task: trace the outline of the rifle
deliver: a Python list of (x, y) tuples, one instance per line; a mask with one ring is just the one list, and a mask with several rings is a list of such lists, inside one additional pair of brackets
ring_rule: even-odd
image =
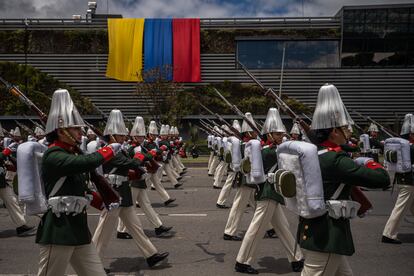
[(221, 116), (219, 114), (215, 113), (209, 109), (200, 102), (199, 101), (200, 106), (201, 106), (208, 112), (212, 115), (218, 118), (219, 120), (220, 121), (227, 125), (229, 128), (233, 133), (232, 135), (236, 136), (237, 138), (242, 139), (242, 137), (241, 133), (230, 124)]
[(13, 96), (16, 97), (38, 115), (42, 121), (46, 123), (47, 121), (47, 115), (40, 110), (30, 99), (19, 90), (17, 86), (11, 84), (5, 80), (0, 76), (0, 82), (5, 86), (7, 91)]
[[(266, 91), (264, 95), (267, 96), (269, 95), (272, 99), (274, 99), (277, 105), (295, 121), (297, 121), (307, 135), (308, 135), (310, 130), (310, 126), (296, 114), (293, 111), (274, 91), (272, 88), (266, 89), (264, 85), (250, 72), (248, 70), (239, 60), (238, 62), (241, 67), (252, 80), (261, 88)], [(361, 208), (359, 209), (358, 214), (365, 214), (368, 210), (372, 208), (372, 204), (369, 200), (357, 186), (353, 186), (351, 193), (352, 198), (357, 201), (361, 204)]]
[(310, 126), (293, 111), (277, 94), (272, 88), (270, 88), (266, 89), (266, 88), (249, 70), (239, 61), (237, 61), (238, 63), (248, 76), (261, 88), (266, 91), (263, 95), (268, 96), (274, 100), (279, 107), (280, 108), (295, 121), (297, 121), (303, 129), (306, 134), (310, 131)]
[[(96, 172), (96, 170), (92, 170), (90, 173), (91, 180), (95, 185), (107, 209), (111, 209), (114, 203), (119, 203), (120, 199), (119, 195), (112, 187), (104, 177)], [(10, 84), (2, 78), (0, 76), (0, 80), (6, 87), (8, 92), (13, 96), (18, 98), (40, 117), (41, 121), (47, 123), (47, 115), (44, 113), (27, 97), (15, 86)]]
[(260, 136), (261, 131), (258, 129), (257, 125), (259, 125), (256, 120), (256, 125), (247, 118), (243, 112), (241, 112), (236, 105), (230, 103), (214, 86), (213, 88), (214, 90), (218, 95), (237, 115), (241, 116), (246, 123)]
[[(221, 126), (219, 125), (215, 122), (207, 118), (205, 119), (212, 123), (224, 132), (229, 136), (233, 136), (235, 134), (231, 132), (230, 132)], [(199, 121), (203, 122), (202, 119)]]
[(214, 130), (214, 128), (210, 126), (201, 120), (200, 121), (200, 122), (205, 129), (207, 129), (208, 132), (216, 135), (217, 136), (218, 136), (222, 137), (222, 134)]
[(21, 123), (16, 120), (14, 120), (15, 123), (31, 135), (34, 135), (34, 133), (32, 129), (31, 129), (27, 126), (22, 123)]
[(370, 122), (375, 124), (380, 127), (380, 128), (384, 133), (390, 137), (399, 137), (399, 135), (393, 131), (386, 128), (379, 123), (368, 116), (365, 116), (363, 115), (359, 112), (355, 110), (351, 110), (351, 111), (359, 116), (365, 120), (369, 121)]
[[(23, 115), (26, 119), (30, 121), (33, 125), (38, 127), (39, 128), (43, 130), (45, 130), (44, 128), (45, 126), (40, 124), (33, 120), (28, 117), (29, 116)], [(43, 123), (42, 121), (39, 122)]]

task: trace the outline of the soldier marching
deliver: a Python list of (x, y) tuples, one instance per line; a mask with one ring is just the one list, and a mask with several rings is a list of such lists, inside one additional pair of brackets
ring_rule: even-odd
[[(221, 125), (203, 125), (207, 130), (207, 144), (210, 151), (207, 168), (214, 189), (221, 189), (215, 206), (227, 213), (227, 221), (221, 235), (226, 242), (240, 242), (239, 250), (235, 253), (234, 268), (237, 273), (258, 274), (258, 270), (254, 268), (261, 240), (266, 236), (276, 243), (280, 242), (292, 270), (303, 275), (354, 275), (347, 257), (356, 253), (351, 228), (353, 218), (366, 215), (371, 207), (367, 200), (356, 196), (360, 186), (369, 189), (398, 189), (398, 198), (383, 231), (381, 243), (400, 244), (398, 228), (407, 211), (414, 213), (412, 165), (414, 161), (414, 117), (411, 113), (405, 116), (400, 136), (379, 140), (379, 126), (371, 122), (367, 132), (356, 139), (352, 135), (353, 121), (346, 108), (336, 87), (330, 83), (320, 87), (316, 107), (308, 128), (298, 116), (293, 119), (291, 131), (287, 132), (277, 108), (270, 108), (261, 131), (251, 112), (243, 113), (241, 126), (238, 120)], [(157, 248), (146, 234), (136, 213), (136, 208), (140, 207), (155, 232), (155, 237), (174, 236), (173, 226), (167, 226), (152, 206), (148, 195), (152, 189), (164, 207), (173, 207), (180, 203), (171, 197), (164, 185), (171, 189), (182, 189), (183, 177), (187, 170), (181, 159), (187, 155), (177, 127), (150, 121), (147, 128), (143, 117), (137, 116), (130, 132), (126, 127), (121, 110), (115, 109), (110, 112), (103, 134), (83, 120), (66, 89), (55, 90), (45, 129), (37, 125), (30, 137), (24, 142), (19, 126), (7, 133), (0, 125), (1, 150), (0, 157), (0, 195), (20, 237), (35, 235), (40, 250), (38, 275), (64, 275), (69, 263), (78, 275), (104, 275), (111, 271), (103, 266), (105, 253), (112, 237), (132, 240), (150, 268), (161, 266), (167, 262), (170, 253)], [(86, 214), (91, 207), (98, 209), (100, 213), (98, 225), (91, 235)], [(253, 216), (243, 236), (239, 233), (246, 208), (253, 210)], [(297, 232), (292, 232), (286, 217), (287, 212), (297, 216)], [(37, 228), (26, 223), (25, 215), (39, 215), (41, 220)], [(19, 195), (12, 189), (18, 173)], [(232, 204), (229, 196), (233, 190), (235, 195)], [(28, 153), (39, 158), (27, 159)], [(379, 162), (384, 158), (384, 166)]]

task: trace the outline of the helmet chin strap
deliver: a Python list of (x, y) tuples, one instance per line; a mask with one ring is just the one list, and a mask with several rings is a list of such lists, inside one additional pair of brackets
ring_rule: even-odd
[(72, 141), (75, 145), (80, 145), (81, 143), (82, 142), (78, 142), (67, 130), (68, 129), (63, 129), (63, 133), (65, 137)]

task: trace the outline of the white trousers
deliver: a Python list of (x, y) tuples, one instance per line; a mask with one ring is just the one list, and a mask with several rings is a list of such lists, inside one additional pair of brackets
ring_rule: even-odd
[(64, 276), (69, 263), (79, 276), (106, 276), (102, 262), (97, 253), (95, 246), (91, 242), (91, 244), (76, 246), (54, 245), (40, 245), (40, 259), (38, 275), (41, 276)]
[(5, 188), (0, 188), (0, 197), (4, 203), (9, 213), (10, 217), (16, 228), (22, 226), (26, 224), (26, 221), (23, 212), (20, 207), (18, 203), (16, 195), (15, 196), (13, 189), (9, 186), (7, 184)]
[(139, 219), (135, 211), (135, 207), (131, 206), (132, 207), (120, 207), (116, 209), (112, 210), (108, 212), (106, 209), (101, 212), (100, 218), (96, 229), (92, 239), (93, 243), (96, 245), (97, 251), (103, 261), (104, 251), (110, 240), (113, 236), (114, 231), (116, 227), (118, 217), (122, 220), (128, 232), (133, 238), (136, 245), (141, 252), (144, 257), (147, 258), (157, 253), (157, 249), (155, 247), (149, 239), (145, 234), (143, 230)]
[[(158, 215), (153, 208), (150, 201), (148, 197), (147, 189), (138, 189), (140, 188), (131, 187), (132, 195), (132, 199), (134, 200), (135, 199), (138, 204), (139, 204), (141, 209), (144, 213), (149, 222), (153, 225), (154, 228), (158, 228), (162, 225), (162, 221), (160, 219)], [(126, 226), (123, 223), (121, 219), (118, 220), (118, 224), (117, 231), (120, 232), (127, 232)]]
[(210, 166), (210, 168), (208, 172), (209, 175), (213, 175), (217, 167), (220, 162), (219, 158), (218, 156), (214, 156), (212, 162)]
[(170, 162), (168, 163), (164, 163), (163, 166), (165, 172), (167, 176), (167, 177), (172, 185), (176, 185), (178, 182), (175, 175), (170, 163)]
[(178, 161), (177, 155), (172, 155), (172, 156), (171, 160), (174, 168), (177, 173), (179, 174), (183, 172), (183, 170)]
[(397, 239), (399, 225), (404, 217), (405, 214), (409, 209), (413, 215), (414, 213), (414, 186), (399, 185), (399, 193), (395, 205), (387, 222), (384, 229), (383, 234), (385, 236), (392, 239)]
[(222, 182), (223, 176), (227, 174), (228, 166), (228, 165), (230, 165), (223, 161), (221, 161), (219, 165), (217, 167), (216, 172), (215, 170), (214, 181), (213, 186), (217, 187), (221, 187), (223, 186)]
[(208, 165), (207, 170), (209, 170), (211, 166), (214, 156), (214, 152), (212, 151), (211, 150), (208, 162)]
[(353, 274), (352, 270), (348, 262), (347, 256), (330, 253), (326, 253), (307, 250), (304, 250), (305, 260), (304, 267), (302, 271), (301, 276), (352, 276)]
[[(153, 187), (157, 191), (160, 196), (162, 201), (164, 202), (170, 199), (170, 197), (161, 182), (158, 174), (156, 173), (154, 174), (150, 174), (150, 177), (146, 179), (146, 183), (148, 187)], [(160, 168), (159, 171), (162, 171), (162, 168)]]
[(217, 201), (217, 204), (224, 205), (226, 202), (230, 194), (232, 188), (232, 184), (234, 179), (236, 175), (236, 172), (232, 171), (229, 171), (227, 176), (226, 181), (221, 190)]
[(280, 241), (281, 241), (288, 258), (289, 262), (298, 261), (304, 258), (298, 245), (295, 252), (295, 240), (289, 228), (289, 224), (283, 211), (281, 205), (273, 200), (262, 200), (257, 202), (256, 209), (253, 218), (244, 237), (236, 260), (240, 263), (251, 265), (255, 257), (258, 244), (263, 238), (264, 235), (269, 228), (269, 223), (271, 223)]
[(176, 155), (179, 165), (183, 171), (185, 168), (185, 167), (183, 163), (180, 155), (178, 155), (180, 154)]
[(244, 186), (242, 186), (237, 189), (234, 199), (225, 228), (224, 233), (232, 236), (236, 235), (237, 230), (240, 224), (241, 219), (244, 212), (248, 203), (254, 196), (255, 189)]

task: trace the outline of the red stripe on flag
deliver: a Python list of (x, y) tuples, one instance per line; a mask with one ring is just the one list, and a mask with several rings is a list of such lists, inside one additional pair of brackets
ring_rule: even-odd
[(173, 80), (176, 82), (201, 82), (200, 61), (200, 19), (173, 19), (172, 23), (173, 31)]

